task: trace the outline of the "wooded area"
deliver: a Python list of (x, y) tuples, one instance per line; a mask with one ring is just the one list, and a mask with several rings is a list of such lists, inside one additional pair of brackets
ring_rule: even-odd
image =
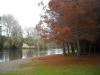
[(58, 44), (62, 46), (64, 54), (66, 54), (66, 46), (69, 54), (70, 53), (69, 49), (70, 49), (72, 54), (75, 55), (80, 56), (82, 54), (90, 55), (91, 54), (100, 54), (100, 20), (100, 0), (50, 0), (48, 5), (45, 5), (43, 1), (42, 1), (38, 4), (43, 7), (44, 12), (45, 13), (41, 15), (41, 19), (38, 25), (37, 26), (38, 33), (40, 34), (42, 39), (47, 42), (55, 42), (58, 46)]

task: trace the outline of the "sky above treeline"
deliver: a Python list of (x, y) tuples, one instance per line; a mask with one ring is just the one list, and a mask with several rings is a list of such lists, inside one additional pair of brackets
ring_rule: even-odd
[[(0, 0), (0, 16), (8, 14), (14, 15), (13, 16), (18, 20), (19, 24), (23, 27), (21, 28), (31, 27), (35, 27), (38, 22), (39, 22), (40, 18), (40, 13), (42, 12), (42, 8), (41, 10), (39, 6), (38, 7), (38, 2), (42, 1), (40, 0)], [(50, 0), (44, 0), (45, 4), (46, 3)]]

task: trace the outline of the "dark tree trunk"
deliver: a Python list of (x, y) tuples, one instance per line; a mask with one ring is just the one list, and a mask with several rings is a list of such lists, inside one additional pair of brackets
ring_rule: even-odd
[(75, 41), (73, 44), (73, 55), (75, 55)]
[(96, 55), (96, 44), (94, 44), (93, 47), (93, 54)]
[(89, 57), (91, 54), (91, 48), (92, 48), (90, 43), (89, 48)]
[(74, 43), (71, 43), (71, 47), (72, 55), (76, 54), (75, 53), (74, 48)]
[(80, 60), (80, 42), (81, 41), (77, 40), (77, 59)]
[(100, 54), (100, 39), (98, 44), (99, 56)]
[(67, 41), (67, 48), (68, 54), (70, 54), (69, 47), (69, 43)]
[(63, 55), (66, 55), (65, 43), (62, 43), (63, 49)]

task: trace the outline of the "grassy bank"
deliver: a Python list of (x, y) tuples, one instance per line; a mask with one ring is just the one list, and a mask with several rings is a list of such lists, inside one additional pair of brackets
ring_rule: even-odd
[[(51, 58), (53, 57), (47, 58), (39, 58), (39, 59), (34, 61), (33, 59), (31, 62), (30, 62), (26, 64), (23, 64), (19, 65), (19, 70), (15, 71), (13, 71), (5, 73), (0, 74), (1, 75), (100, 75), (100, 65), (86, 65), (84, 64), (85, 65), (81, 64), (75, 64), (77, 63), (73, 64), (66, 64), (62, 62), (66, 62), (63, 60), (67, 60), (61, 57), (61, 59), (59, 55), (58, 57), (57, 56), (55, 60), (55, 57)], [(58, 59), (63, 61), (59, 63), (57, 58), (58, 58), (60, 58)], [(89, 64), (91, 62), (87, 63)]]
[(58, 68), (51, 66), (53, 67), (39, 66), (38, 67), (34, 69), (34, 68), (30, 70), (14, 71), (3, 74), (0, 75), (100, 75), (100, 67), (84, 67), (82, 66), (78, 67), (77, 65), (77, 68), (75, 64), (75, 67), (73, 64), (73, 67), (63, 66), (65, 67), (56, 67)]

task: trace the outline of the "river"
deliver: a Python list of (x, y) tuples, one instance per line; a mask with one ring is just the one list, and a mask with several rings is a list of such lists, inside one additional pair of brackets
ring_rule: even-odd
[(0, 50), (0, 62), (6, 62), (19, 59), (24, 59), (32, 57), (38, 57), (45, 56), (58, 54), (62, 54), (62, 52), (63, 54), (62, 49), (53, 49), (41, 50), (31, 49), (27, 49), (13, 50), (9, 50), (3, 49), (5, 50)]

